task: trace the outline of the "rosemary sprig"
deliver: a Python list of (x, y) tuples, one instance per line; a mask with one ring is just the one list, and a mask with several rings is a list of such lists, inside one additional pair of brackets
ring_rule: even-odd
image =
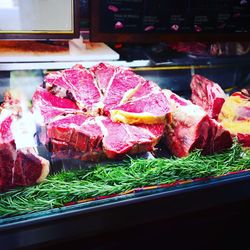
[(63, 172), (49, 176), (46, 181), (38, 185), (23, 188), (19, 188), (0, 194), (0, 216), (4, 217), (35, 212), (63, 206), (67, 203), (88, 198), (121, 193), (133, 189), (148, 186), (172, 183), (179, 180), (189, 180), (197, 178), (203, 178), (224, 175), (233, 172), (243, 170), (250, 168), (250, 152), (244, 151), (239, 144), (235, 143), (230, 150), (225, 151), (221, 153), (208, 156), (204, 156), (198, 151), (192, 153), (188, 156), (184, 158), (177, 158), (135, 159), (130, 158), (117, 164), (98, 165), (90, 169), (85, 169)]

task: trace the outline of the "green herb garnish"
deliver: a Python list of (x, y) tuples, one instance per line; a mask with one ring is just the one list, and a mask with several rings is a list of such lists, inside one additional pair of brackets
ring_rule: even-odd
[(49, 176), (45, 182), (37, 185), (23, 188), (19, 188), (0, 194), (0, 216), (11, 216), (35, 212), (63, 206), (67, 203), (84, 199), (115, 194), (119, 194), (137, 188), (162, 184), (169, 184), (179, 180), (189, 180), (197, 178), (202, 178), (219, 176), (238, 171), (245, 170), (250, 168), (250, 152), (243, 150), (239, 144), (235, 143), (230, 150), (225, 151), (221, 153), (208, 156), (204, 156), (198, 151), (191, 153), (188, 157), (180, 158), (136, 159), (130, 158), (117, 164), (98, 165), (90, 169), (85, 169), (63, 172)]

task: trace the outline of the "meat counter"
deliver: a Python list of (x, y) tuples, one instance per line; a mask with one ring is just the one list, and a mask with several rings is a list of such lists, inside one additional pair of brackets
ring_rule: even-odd
[[(4, 216), (0, 219), (0, 240), (5, 249), (28, 247), (36, 247), (71, 241), (75, 239), (86, 239), (90, 237), (96, 237), (106, 233), (110, 233), (135, 226), (146, 225), (156, 221), (177, 218), (184, 215), (193, 214), (222, 206), (227, 206), (249, 200), (250, 175), (248, 169), (227, 174), (214, 178), (206, 178), (175, 182), (174, 184), (153, 186), (135, 189), (131, 192), (125, 192), (121, 195), (108, 196), (87, 200), (68, 203), (63, 207), (53, 208), (41, 211), (24, 213), (20, 215)], [(249, 56), (243, 57), (215, 59), (202, 58), (201, 60), (190, 58), (172, 63), (171, 65), (155, 66), (146, 61), (140, 62), (142, 67), (124, 62), (126, 66), (131, 66), (136, 73), (159, 84), (163, 88), (168, 88), (177, 93), (188, 98), (190, 94), (189, 84), (193, 73), (200, 74), (220, 83), (223, 88), (229, 91), (240, 89), (249, 83)], [(20, 65), (9, 64), (4, 66), (9, 70), (1, 71), (1, 93), (10, 88), (20, 87), (30, 100), (37, 86), (43, 83), (44, 74), (53, 69), (53, 63), (51, 69), (35, 70), (20, 70)], [(67, 170), (89, 167), (89, 164), (81, 163), (70, 160), (51, 160), (52, 173), (59, 172), (67, 166)], [(54, 64), (55, 68), (66, 68), (70, 65), (58, 65)], [(39, 153), (47, 157), (46, 153), (43, 148), (39, 148)], [(159, 156), (169, 157), (170, 155), (159, 152)], [(123, 65), (122, 61), (110, 62), (114, 64)], [(151, 154), (139, 156), (147, 159)]]

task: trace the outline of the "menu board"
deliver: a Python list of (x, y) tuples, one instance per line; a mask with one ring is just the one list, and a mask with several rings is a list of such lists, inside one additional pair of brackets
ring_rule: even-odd
[(184, 33), (242, 33), (250, 32), (250, 1), (244, 0), (173, 0), (175, 1), (161, 0), (101, 0), (99, 5), (100, 11), (99, 26), (100, 32), (113, 33), (179, 33), (183, 34)]

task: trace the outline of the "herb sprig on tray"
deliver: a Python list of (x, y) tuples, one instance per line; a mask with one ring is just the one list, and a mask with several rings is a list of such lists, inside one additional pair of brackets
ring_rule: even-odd
[(243, 150), (239, 144), (235, 143), (231, 149), (218, 154), (204, 156), (198, 151), (192, 153), (188, 156), (184, 158), (177, 158), (135, 159), (130, 158), (119, 163), (113, 164), (101, 165), (88, 169), (65, 171), (49, 176), (45, 182), (34, 186), (16, 189), (0, 194), (0, 216), (11, 216), (35, 212), (63, 206), (67, 203), (84, 199), (122, 193), (137, 188), (162, 184), (169, 184), (178, 181), (190, 180), (198, 178), (202, 178), (219, 176), (243, 170), (250, 168), (250, 152)]

